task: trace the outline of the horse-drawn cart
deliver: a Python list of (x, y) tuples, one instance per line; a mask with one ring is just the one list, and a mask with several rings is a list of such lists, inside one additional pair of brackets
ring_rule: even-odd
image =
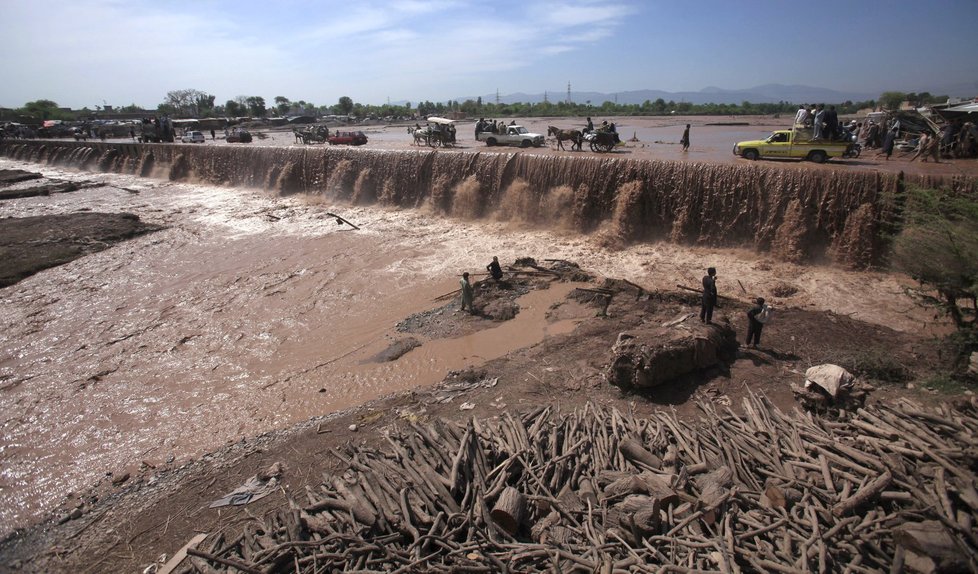
[(409, 128), (408, 132), (413, 135), (415, 144), (419, 145), (423, 144), (432, 147), (450, 147), (456, 145), (456, 129), (454, 124), (454, 120), (432, 116), (427, 119), (428, 124), (423, 127), (417, 125), (413, 128)]
[(584, 141), (588, 142), (592, 151), (599, 152), (611, 152), (620, 141), (617, 132), (593, 130), (583, 135)]

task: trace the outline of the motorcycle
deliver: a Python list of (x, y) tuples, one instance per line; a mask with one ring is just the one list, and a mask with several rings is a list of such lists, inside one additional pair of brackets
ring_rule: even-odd
[(846, 150), (841, 157), (845, 158), (858, 158), (861, 152), (862, 146), (857, 142), (853, 142), (848, 145)]

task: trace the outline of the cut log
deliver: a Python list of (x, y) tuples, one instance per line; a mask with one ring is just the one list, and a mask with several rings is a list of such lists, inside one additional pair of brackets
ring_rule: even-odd
[(541, 544), (547, 544), (552, 537), (550, 531), (555, 525), (559, 524), (561, 518), (559, 512), (553, 509), (546, 517), (534, 524), (531, 530), (531, 535), (534, 540)]
[(619, 524), (623, 527), (630, 528), (637, 537), (645, 537), (658, 531), (661, 519), (660, 513), (661, 507), (661, 501), (653, 496), (637, 495), (626, 497), (620, 508)]
[(516, 489), (512, 487), (506, 487), (502, 492), (490, 514), (493, 520), (504, 530), (511, 535), (515, 535), (519, 529), (526, 514), (526, 501), (524, 496)]
[(728, 466), (722, 466), (717, 469), (695, 479), (696, 484), (699, 488), (700, 492), (699, 500), (705, 510), (711, 509), (718, 505), (726, 496), (733, 479), (733, 472)]
[(875, 479), (861, 488), (854, 494), (850, 497), (838, 503), (833, 507), (832, 511), (835, 516), (840, 517), (850, 513), (854, 511), (878, 497), (892, 482), (892, 476), (889, 471), (885, 471)]
[(626, 437), (619, 445), (619, 450), (626, 459), (636, 465), (643, 465), (648, 468), (655, 469), (661, 468), (662, 462), (660, 458), (647, 450), (640, 441), (632, 437)]

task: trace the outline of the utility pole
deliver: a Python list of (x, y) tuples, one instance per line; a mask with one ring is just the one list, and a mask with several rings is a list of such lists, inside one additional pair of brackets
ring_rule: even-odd
[(548, 95), (547, 91), (545, 91), (543, 97), (543, 103), (545, 103), (545, 104), (549, 103), (548, 99)]
[(497, 106), (500, 104), (500, 96), (498, 88), (497, 87), (496, 93), (495, 102)]
[(568, 82), (567, 87), (567, 96), (566, 103), (570, 104), (572, 103), (571, 94), (571, 84), (572, 83)]

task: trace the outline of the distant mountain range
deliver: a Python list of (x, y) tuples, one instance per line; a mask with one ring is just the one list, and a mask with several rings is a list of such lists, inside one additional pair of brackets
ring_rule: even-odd
[[(753, 103), (776, 103), (782, 101), (793, 103), (839, 103), (847, 101), (855, 102), (878, 99), (880, 93), (848, 92), (802, 85), (768, 84), (740, 90), (730, 90), (711, 86), (698, 91), (671, 92), (660, 90), (641, 90), (612, 93), (571, 91), (571, 100), (576, 103), (584, 103), (590, 101), (591, 105), (599, 106), (606, 101), (616, 102), (620, 104), (641, 104), (647, 100), (653, 102), (660, 98), (667, 102), (688, 102), (694, 104), (739, 104), (745, 101)], [(946, 94), (951, 96), (971, 98), (978, 95), (978, 82), (958, 84), (941, 88), (923, 88), (917, 91), (928, 91), (932, 94)], [(544, 101), (544, 94), (513, 93), (499, 96), (500, 103), (530, 102), (537, 103)], [(567, 99), (567, 92), (547, 92), (547, 100), (554, 103)], [(482, 95), (483, 102), (496, 102), (496, 94)], [(476, 100), (476, 96), (454, 98), (459, 101)]]

